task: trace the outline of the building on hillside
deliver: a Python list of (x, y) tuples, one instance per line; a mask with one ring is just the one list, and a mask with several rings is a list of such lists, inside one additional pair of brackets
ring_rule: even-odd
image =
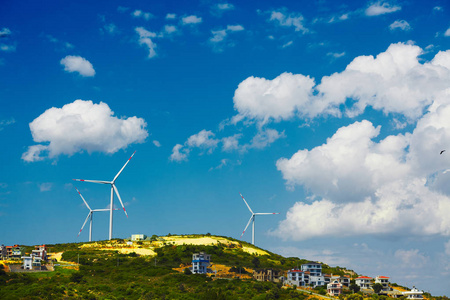
[(305, 273), (309, 272), (309, 283), (312, 287), (321, 286), (325, 285), (325, 278), (322, 273), (322, 264), (320, 263), (313, 262), (309, 262), (301, 265), (301, 270)]
[(405, 298), (409, 300), (418, 299), (424, 299), (423, 296), (423, 291), (419, 291), (418, 289), (413, 286), (413, 289), (409, 291), (402, 292), (403, 295), (407, 297)]
[(211, 255), (205, 253), (205, 252), (202, 252), (198, 253), (194, 253), (192, 259), (192, 265), (191, 272), (195, 274), (205, 274), (209, 272), (208, 268), (210, 265), (210, 259)]
[(292, 269), (287, 272), (287, 277), (286, 284), (290, 285), (294, 285), (299, 287), (309, 285), (309, 272), (306, 273), (301, 270), (297, 269)]
[(391, 289), (389, 285), (389, 277), (383, 276), (377, 276), (375, 279), (375, 283), (378, 283), (382, 285), (383, 287), (382, 291), (390, 291)]
[(359, 286), (362, 289), (370, 289), (372, 285), (372, 280), (373, 278), (365, 276), (361, 276), (355, 279), (355, 284)]
[(35, 250), (32, 250), (32, 254), (30, 254), (34, 257), (39, 257), (41, 261), (42, 260), (46, 261), (47, 259), (47, 249), (45, 245), (41, 245), (39, 246), (35, 246)]
[(22, 247), (18, 245), (15, 245), (11, 247), (9, 258), (14, 259), (20, 259), (25, 253), (25, 248)]
[(332, 274), (331, 279), (332, 281), (336, 280), (344, 286), (347, 287), (351, 286), (350, 285), (350, 276), (346, 275), (342, 276), (336, 275), (333, 276)]
[(3, 260), (7, 259), (8, 255), (7, 257), (7, 250), (6, 246), (2, 245), (0, 247), (0, 256), (2, 260)]
[(254, 270), (253, 273), (253, 278), (257, 280), (258, 281), (265, 281), (276, 282), (280, 282), (281, 272), (277, 270), (269, 269), (260, 269), (258, 270)]
[(310, 272), (310, 275), (313, 276), (322, 276), (322, 264), (314, 262), (309, 262), (305, 264), (302, 264), (301, 266), (301, 270), (304, 272)]
[(327, 284), (327, 291), (328, 295), (333, 296), (337, 296), (341, 295), (343, 289), (343, 285), (337, 280), (333, 280), (331, 283)]
[(332, 282), (332, 275), (328, 274), (323, 274), (324, 278), (325, 285), (327, 285), (327, 284)]
[(146, 239), (147, 237), (146, 235), (142, 234), (132, 234), (131, 239), (133, 241), (142, 241)]
[(31, 256), (24, 256), (22, 257), (23, 261), (23, 269), (26, 270), (32, 270), (33, 268), (33, 257)]

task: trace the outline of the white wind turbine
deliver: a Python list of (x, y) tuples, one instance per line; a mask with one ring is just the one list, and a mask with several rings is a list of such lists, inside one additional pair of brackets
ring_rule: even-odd
[(254, 213), (244, 198), (241, 193), (239, 193), (252, 215), (251, 216), (240, 238), (243, 236), (246, 230), (250, 224), (250, 222), (253, 222), (252, 227), (252, 244), (255, 245), (255, 219), (256, 215), (269, 215), (280, 214), (278, 213)]
[(112, 181), (89, 180), (77, 179), (72, 179), (76, 181), (89, 182), (103, 184), (110, 184), (111, 186), (111, 191), (110, 206), (109, 211), (110, 209), (110, 216), (109, 235), (109, 240), (113, 239), (112, 238), (113, 218), (113, 206), (114, 192), (115, 192), (118, 198), (126, 216), (128, 217), (127, 213), (124, 206), (117, 188), (116, 189), (115, 182), (121, 173), (134, 155), (136, 151), (135, 151), (127, 161), (121, 169), (113, 179)]
[(78, 234), (77, 237), (80, 235), (88, 219), (90, 218), (90, 223), (89, 238), (90, 243), (92, 240), (92, 236), (93, 218), (93, 213), (99, 211), (109, 211), (109, 209), (91, 209), (87, 202), (82, 195), (79, 190), (75, 187), (75, 188), (82, 199), (86, 206), (89, 210), (89, 213)]

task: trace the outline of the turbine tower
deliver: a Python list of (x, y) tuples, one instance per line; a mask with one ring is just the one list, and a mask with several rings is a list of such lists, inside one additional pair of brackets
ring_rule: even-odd
[(89, 182), (103, 184), (110, 184), (111, 186), (111, 191), (110, 206), (109, 211), (110, 209), (110, 216), (109, 235), (109, 240), (113, 239), (112, 238), (113, 218), (113, 206), (114, 194), (115, 192), (117, 196), (123, 209), (126, 216), (128, 217), (127, 213), (124, 206), (117, 188), (115, 185), (115, 182), (121, 173), (134, 155), (136, 151), (135, 151), (120, 170), (115, 177), (114, 177), (112, 181), (89, 180), (79, 179), (72, 179), (76, 181)]
[(93, 213), (99, 211), (109, 211), (109, 209), (96, 209), (92, 210), (82, 195), (79, 190), (75, 187), (75, 188), (82, 199), (86, 206), (89, 210), (89, 213), (78, 234), (77, 237), (80, 235), (88, 219), (90, 218), (90, 223), (89, 238), (89, 242), (93, 241), (92, 240), (92, 236), (93, 218)]
[(240, 238), (243, 236), (251, 221), (252, 223), (252, 244), (255, 245), (255, 219), (256, 215), (269, 215), (280, 214), (278, 213), (254, 213), (244, 198), (241, 193), (239, 193), (245, 203), (252, 215), (251, 216)]

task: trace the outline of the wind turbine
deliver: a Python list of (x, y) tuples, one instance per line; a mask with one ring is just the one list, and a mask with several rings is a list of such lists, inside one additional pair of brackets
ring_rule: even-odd
[(82, 199), (86, 206), (89, 210), (89, 213), (78, 234), (77, 237), (80, 235), (88, 219), (90, 218), (90, 223), (89, 238), (90, 243), (92, 240), (92, 236), (93, 218), (93, 213), (99, 211), (109, 211), (109, 209), (96, 209), (92, 210), (82, 195), (79, 190), (75, 187), (75, 188)]
[(76, 181), (89, 182), (103, 184), (110, 184), (111, 186), (111, 191), (110, 206), (109, 211), (110, 209), (110, 217), (109, 236), (109, 240), (113, 239), (112, 238), (113, 218), (113, 206), (114, 192), (115, 192), (118, 198), (126, 216), (128, 217), (127, 213), (124, 206), (117, 188), (116, 189), (115, 182), (121, 173), (134, 155), (136, 151), (135, 151), (113, 179), (112, 181), (89, 180), (79, 179), (72, 179)]
[(252, 244), (255, 245), (255, 219), (256, 215), (269, 215), (280, 214), (278, 213), (254, 213), (244, 198), (241, 193), (239, 193), (245, 203), (252, 215), (251, 216), (240, 238), (243, 236), (246, 230), (250, 224), (251, 221), (252, 223)]

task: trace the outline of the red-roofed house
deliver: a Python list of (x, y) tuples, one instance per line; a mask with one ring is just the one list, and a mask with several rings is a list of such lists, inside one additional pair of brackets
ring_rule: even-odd
[(343, 287), (343, 285), (337, 280), (332, 280), (334, 281), (328, 284), (327, 285), (327, 293), (331, 296), (337, 296), (341, 295)]
[(355, 279), (355, 284), (359, 286), (362, 289), (370, 289), (372, 284), (372, 280), (373, 278), (365, 276), (361, 276)]
[(389, 277), (383, 276), (377, 276), (375, 279), (375, 283), (378, 283), (382, 285), (383, 287), (383, 291), (388, 291), (390, 290), (389, 283)]

